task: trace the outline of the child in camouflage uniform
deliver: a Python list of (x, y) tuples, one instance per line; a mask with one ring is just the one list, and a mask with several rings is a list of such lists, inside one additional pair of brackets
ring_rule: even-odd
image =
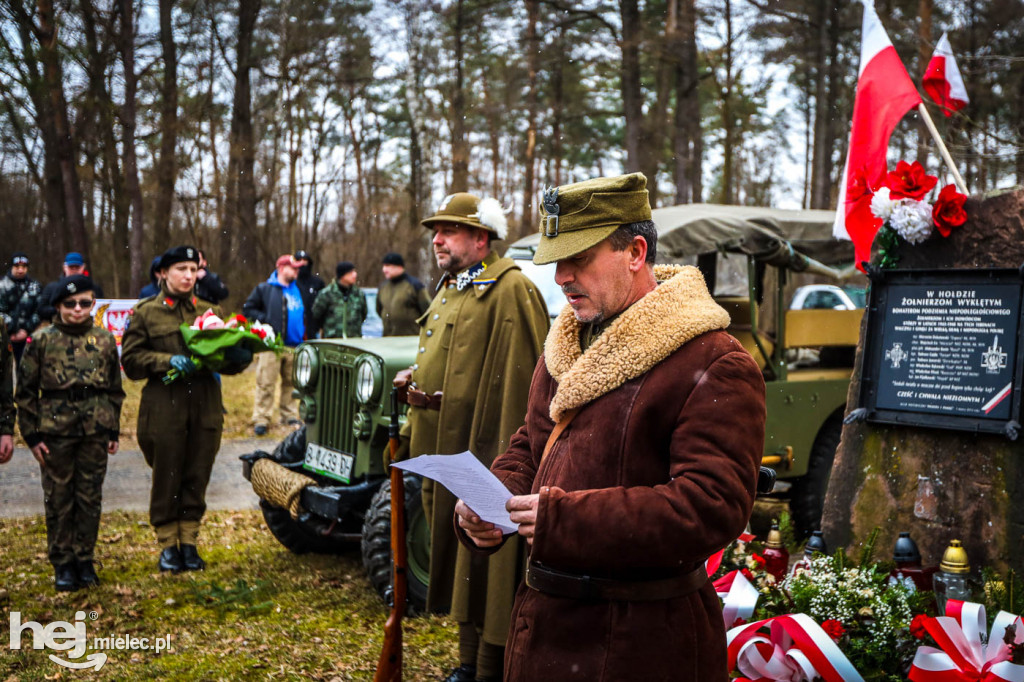
[(26, 348), (19, 367), (16, 400), (19, 408), (21, 432), (41, 467), (46, 517), (49, 561), (55, 566), (55, 586), (58, 591), (68, 591), (100, 583), (92, 562), (101, 513), (101, 490), (107, 467), (107, 456), (117, 453), (121, 405), (124, 397), (116, 339), (105, 329), (94, 326), (91, 311), (95, 298), (91, 279), (81, 274), (63, 278), (52, 302), (58, 308), (52, 325), (35, 334)]

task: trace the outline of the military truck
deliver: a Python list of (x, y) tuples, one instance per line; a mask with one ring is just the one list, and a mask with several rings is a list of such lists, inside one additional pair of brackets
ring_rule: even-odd
[[(658, 261), (696, 264), (703, 272), (716, 299), (733, 317), (729, 329), (761, 364), (767, 383), (768, 425), (764, 464), (776, 469), (778, 492), (788, 497), (797, 529), (807, 534), (818, 526), (825, 488), (839, 437), (862, 310), (788, 310), (795, 285), (835, 280), (842, 274), (835, 267), (852, 263), (852, 246), (831, 240), (831, 211), (793, 211), (698, 204), (656, 209), (653, 217), (659, 229)], [(360, 545), (365, 568), (372, 584), (383, 596), (390, 587), (390, 489), (384, 469), (391, 378), (415, 361), (416, 337), (312, 340), (297, 347), (293, 380), (304, 427), (290, 435), (271, 453), (257, 452), (243, 456), (243, 473), (253, 484), (269, 529), (284, 546), (295, 552), (333, 552)], [(420, 480), (406, 476), (410, 600), (414, 608), (423, 608), (429, 565), (429, 536), (420, 501)], [(536, 266), (531, 260), (539, 238), (535, 234), (512, 244), (507, 252), (538, 285), (553, 316), (566, 302), (554, 280), (554, 265)]]

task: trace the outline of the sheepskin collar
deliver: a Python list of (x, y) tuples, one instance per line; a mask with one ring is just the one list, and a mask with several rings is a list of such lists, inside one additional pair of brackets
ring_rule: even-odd
[(545, 359), (548, 371), (559, 384), (550, 406), (550, 417), (556, 424), (566, 411), (582, 406), (647, 372), (691, 339), (708, 331), (727, 328), (730, 320), (728, 313), (713, 300), (699, 270), (692, 266), (655, 266), (654, 273), (659, 285), (623, 312), (584, 353), (578, 344), (581, 325), (575, 318), (570, 306), (565, 306), (554, 322), (545, 342)]

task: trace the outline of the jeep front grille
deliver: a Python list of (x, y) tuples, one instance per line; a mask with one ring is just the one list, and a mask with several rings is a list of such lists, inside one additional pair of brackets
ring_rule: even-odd
[(320, 424), (319, 437), (321, 444), (332, 449), (351, 454), (356, 452), (356, 440), (352, 426), (356, 406), (353, 399), (353, 385), (354, 372), (352, 367), (333, 364), (327, 364), (321, 368), (322, 389), (320, 398), (321, 410), (318, 419)]

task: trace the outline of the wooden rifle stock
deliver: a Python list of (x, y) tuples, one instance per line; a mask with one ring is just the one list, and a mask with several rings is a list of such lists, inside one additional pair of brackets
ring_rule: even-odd
[[(383, 645), (373, 682), (400, 682), (402, 678), (402, 620), (406, 608), (407, 594), (407, 556), (403, 470), (389, 466), (391, 491), (391, 544), (393, 567), (391, 595), (392, 599), (391, 610), (385, 624)], [(391, 463), (395, 461), (400, 443), (399, 428), (398, 397), (397, 389), (391, 391), (391, 421), (389, 425), (389, 451)]]

